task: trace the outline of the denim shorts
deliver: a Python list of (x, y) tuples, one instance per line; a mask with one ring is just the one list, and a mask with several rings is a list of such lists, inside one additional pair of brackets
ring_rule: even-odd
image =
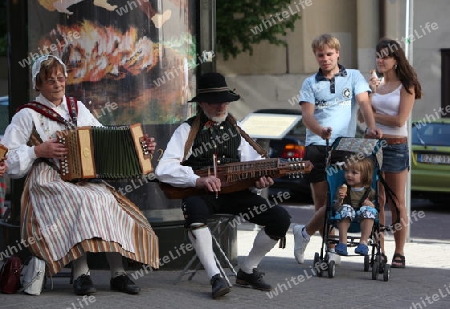
[(386, 145), (383, 149), (383, 156), (382, 171), (392, 173), (397, 173), (409, 168), (409, 149), (407, 143), (402, 143), (404, 144), (400, 144)]

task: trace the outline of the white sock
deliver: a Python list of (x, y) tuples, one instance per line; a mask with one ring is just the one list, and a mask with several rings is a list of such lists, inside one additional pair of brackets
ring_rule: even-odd
[(112, 278), (116, 277), (120, 275), (127, 274), (126, 273), (123, 266), (122, 256), (120, 253), (114, 252), (107, 252), (105, 253), (109, 266), (110, 266), (111, 278)]
[(242, 264), (240, 268), (243, 272), (250, 274), (253, 273), (253, 269), (257, 267), (261, 261), (264, 256), (275, 246), (278, 241), (272, 239), (265, 233), (265, 229), (261, 229), (256, 236), (254, 241), (253, 246), (249, 254), (245, 259)]
[(73, 278), (76, 279), (83, 274), (88, 275), (90, 274), (89, 268), (87, 262), (87, 255), (85, 254), (78, 259), (72, 262), (73, 266)]
[[(207, 273), (209, 279), (220, 272), (217, 266), (214, 258), (214, 254), (212, 244), (212, 237), (209, 228), (206, 226), (200, 228), (189, 231), (188, 235), (190, 240), (194, 247), (197, 255)], [(202, 223), (195, 223), (191, 224), (191, 228), (192, 227), (203, 225)], [(195, 237), (194, 239), (193, 234)]]
[(302, 232), (303, 237), (308, 241), (310, 240), (310, 236), (307, 232), (305, 227), (303, 227)]

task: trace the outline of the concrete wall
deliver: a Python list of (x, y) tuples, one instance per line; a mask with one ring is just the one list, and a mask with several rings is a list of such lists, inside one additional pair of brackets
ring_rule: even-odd
[[(429, 0), (425, 1), (415, 0), (413, 6), (414, 10), (413, 14), (414, 20), (412, 27), (413, 40), (412, 43), (413, 49), (411, 62), (417, 73), (424, 95), (421, 100), (416, 101), (413, 111), (412, 119), (420, 119), (428, 115), (434, 115), (436, 110), (441, 107), (441, 59), (440, 48), (450, 48), (450, 20), (448, 17), (450, 14), (450, 2), (447, 0)], [(387, 9), (387, 36), (399, 40), (403, 48), (408, 48), (403, 38), (405, 37), (405, 12), (406, 0), (386, 1)], [(437, 29), (429, 31), (425, 27), (428, 21), (429, 24), (435, 23)]]
[[(417, 118), (421, 118), (428, 114), (434, 114), (434, 111), (441, 107), (441, 57), (440, 48), (450, 48), (450, 2), (446, 0), (430, 0), (425, 2), (415, 0), (415, 15), (414, 28), (417, 32), (416, 39), (413, 43), (414, 45), (413, 64), (418, 74), (418, 76), (423, 88), (424, 96), (420, 101), (417, 101), (414, 108), (413, 117)], [(424, 28), (427, 22), (431, 23), (436, 23), (438, 28), (430, 32)], [(450, 85), (445, 85), (447, 89)], [(425, 31), (426, 35), (422, 32)]]
[(226, 77), (229, 88), (235, 88), (236, 92), (240, 94), (243, 100), (231, 103), (229, 108), (231, 113), (238, 119), (242, 119), (247, 114), (257, 109), (270, 108), (299, 109), (297, 97), (301, 84), (308, 74), (282, 74), (278, 75), (272, 74), (266, 74), (264, 75), (235, 75)]
[[(217, 71), (225, 74), (230, 85), (240, 93), (245, 101), (230, 105), (230, 110), (238, 118), (244, 117), (247, 113), (260, 108), (299, 108), (298, 104), (291, 104), (295, 101), (302, 83), (305, 78), (318, 70), (317, 63), (311, 49), (311, 43), (314, 38), (323, 33), (329, 33), (337, 37), (341, 41), (340, 63), (349, 68), (363, 67), (367, 72), (374, 67), (374, 47), (378, 37), (377, 32), (373, 30), (378, 16), (373, 14), (378, 4), (377, 0), (362, 3), (355, 0), (312, 0), (311, 5), (300, 11), (301, 18), (297, 20), (294, 32), (290, 32), (285, 36), (289, 47), (267, 45), (263, 44), (255, 48), (253, 58), (246, 54), (242, 54), (235, 58), (225, 61), (219, 56), (217, 60)], [(361, 32), (358, 26), (358, 13), (365, 23), (363, 29), (368, 29), (369, 33)]]
[(227, 75), (233, 74), (242, 75), (250, 74), (254, 75), (261, 74), (294, 74), (311, 73), (317, 71), (317, 66), (311, 50), (311, 42), (317, 36), (324, 33), (331, 33), (340, 39), (342, 47), (341, 63), (349, 67), (355, 67), (357, 63), (357, 49), (356, 45), (357, 27), (357, 11), (356, 0), (314, 0), (310, 0), (310, 5), (303, 8), (299, 7), (298, 1), (292, 1), (291, 8), (301, 16), (296, 22), (294, 33), (289, 29), (285, 38), (288, 47), (271, 45), (265, 42), (255, 46), (252, 57), (249, 53), (244, 53), (226, 61), (219, 55), (217, 59), (217, 70)]
[[(226, 74), (229, 81), (246, 100), (238, 105), (230, 107), (237, 117), (258, 108), (299, 108), (289, 104), (288, 100), (296, 95), (304, 78), (318, 69), (309, 45), (315, 36), (325, 32), (335, 35), (341, 40), (342, 46), (340, 62), (346, 66), (360, 69), (363, 74), (368, 77), (368, 72), (375, 67), (374, 48), (378, 39), (378, 1), (329, 1), (313, 0), (313, 4), (306, 9), (294, 32), (287, 35), (290, 46), (295, 44), (295, 50), (289, 49), (289, 74), (282, 74), (280, 67), (283, 63), (275, 60), (277, 54), (281, 54), (283, 59), (287, 59), (282, 52), (275, 53), (271, 51), (284, 48), (274, 47), (258, 50), (259, 53), (266, 53), (266, 57), (258, 54), (258, 59), (268, 58), (273, 67), (272, 73), (265, 70), (263, 74), (254, 74), (246, 68), (254, 67), (253, 58), (243, 56), (226, 62), (218, 58), (217, 70)], [(413, 43), (412, 62), (423, 88), (424, 97), (416, 102), (413, 110), (412, 119), (419, 119), (432, 114), (441, 107), (441, 48), (450, 48), (450, 2), (446, 0), (414, 0), (414, 6)], [(386, 7), (386, 36), (399, 40), (404, 48), (406, 43), (401, 40), (405, 35), (406, 0), (383, 0)], [(438, 29), (429, 31), (424, 28), (427, 22), (437, 24)]]

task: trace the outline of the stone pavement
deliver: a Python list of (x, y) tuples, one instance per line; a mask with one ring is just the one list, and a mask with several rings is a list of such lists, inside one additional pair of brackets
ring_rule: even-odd
[[(371, 272), (363, 272), (363, 258), (358, 256), (343, 258), (342, 264), (338, 266), (334, 278), (312, 276), (312, 260), (315, 251), (319, 251), (321, 247), (321, 237), (314, 236), (307, 248), (305, 264), (300, 265), (293, 259), (293, 237), (291, 228), (287, 237), (286, 249), (274, 248), (263, 261), (259, 267), (266, 273), (265, 279), (276, 288), (271, 294), (248, 288), (234, 287), (230, 293), (218, 300), (211, 300), (211, 287), (203, 269), (190, 282), (185, 278), (175, 286), (173, 283), (179, 271), (153, 271), (135, 281), (143, 288), (139, 295), (128, 295), (109, 291), (109, 271), (92, 271), (92, 277), (96, 285), (98, 292), (89, 298), (84, 298), (73, 294), (67, 278), (54, 278), (53, 283), (53, 290), (48, 283), (47, 288), (40, 296), (32, 296), (21, 294), (10, 295), (0, 294), (0, 308), (16, 309), (33, 308), (89, 309), (100, 308), (125, 308), (129, 309), (140, 308), (247, 308), (373, 308), (402, 308), (425, 309), (450, 308), (450, 241), (444, 241), (424, 239), (417, 239), (406, 245), (406, 252), (407, 269), (392, 269), (390, 280), (384, 283), (381, 276), (377, 281), (371, 280)], [(246, 256), (257, 232), (247, 228), (253, 225), (243, 224), (238, 231), (238, 257)], [(394, 241), (391, 236), (386, 238), (386, 251), (392, 254)], [(299, 278), (304, 278), (304, 282), (299, 282)]]

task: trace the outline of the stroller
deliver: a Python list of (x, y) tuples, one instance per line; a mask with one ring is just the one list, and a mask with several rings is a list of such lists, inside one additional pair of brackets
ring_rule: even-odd
[[(374, 139), (354, 138), (337, 138), (329, 150), (327, 160), (326, 167), (328, 190), (325, 220), (324, 219), (323, 237), (322, 245), (320, 253), (316, 252), (314, 256), (314, 269), (316, 270), (317, 276), (322, 277), (326, 271), (329, 278), (334, 278), (336, 271), (335, 261), (329, 259), (329, 255), (328, 248), (330, 244), (339, 244), (339, 237), (334, 235), (329, 235), (333, 228), (335, 228), (337, 223), (337, 215), (333, 205), (334, 194), (339, 187), (345, 183), (344, 172), (342, 166), (346, 162), (339, 162), (332, 165), (329, 163), (334, 161), (332, 155), (339, 154), (346, 154), (346, 160), (350, 160), (351, 157), (359, 159), (370, 157), (373, 162), (372, 188), (374, 189), (376, 195), (374, 201), (375, 208), (379, 214), (378, 193), (378, 185), (380, 181), (384, 184), (381, 178), (381, 165), (382, 161), (381, 140)], [(378, 214), (375, 220), (368, 240), (369, 254), (364, 256), (364, 271), (367, 272), (372, 268), (372, 279), (376, 281), (380, 273), (382, 274), (384, 281), (388, 281), (390, 276), (390, 266), (381, 253), (381, 242), (380, 237), (381, 233), (391, 229), (380, 225)], [(347, 248), (356, 247), (359, 243), (361, 237), (347, 235)], [(360, 233), (360, 227), (356, 220), (352, 220), (348, 233)], [(362, 256), (358, 254), (349, 254), (349, 256)], [(386, 194), (390, 189), (386, 187)]]

